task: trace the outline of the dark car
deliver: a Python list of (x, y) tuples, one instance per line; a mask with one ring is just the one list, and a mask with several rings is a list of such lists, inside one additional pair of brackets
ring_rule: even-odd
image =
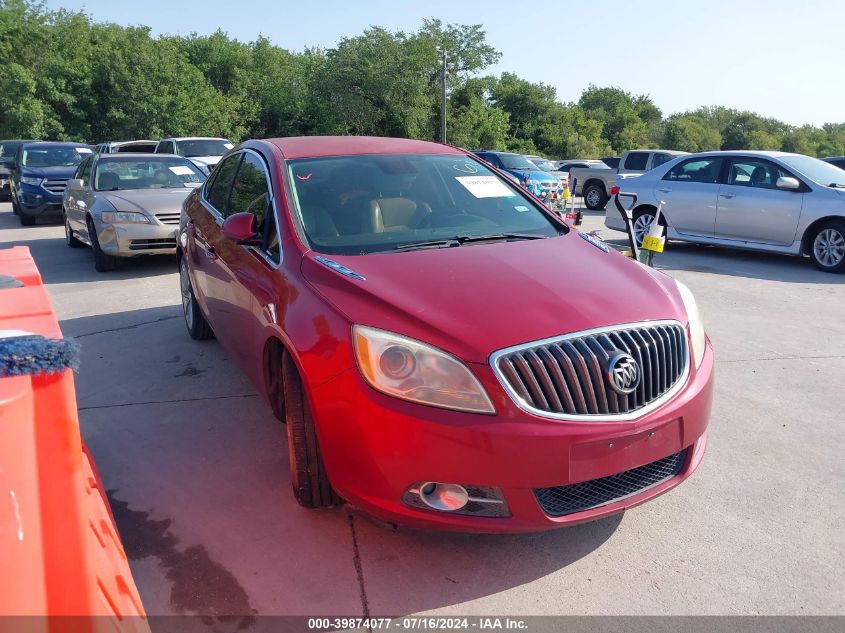
[(20, 145), (29, 142), (34, 142), (34, 140), (27, 140), (18, 139), (14, 140), (0, 140), (0, 200), (10, 199), (11, 195), (11, 173), (16, 153)]
[(831, 157), (827, 157), (820, 159), (842, 169), (845, 170), (845, 156), (833, 156)]
[(21, 144), (17, 150), (12, 170), (11, 187), (13, 211), (19, 218), (21, 225), (27, 226), (34, 225), (37, 217), (62, 218), (62, 198), (69, 179), (73, 177), (80, 162), (94, 151), (87, 144), (68, 142), (33, 142)]
[(189, 335), (199, 340), (215, 336), (287, 426), (291, 479), (296, 499), (305, 507), (331, 506), (343, 499), (392, 523), (483, 532), (531, 531), (566, 526), (624, 511), (679, 485), (702, 462), (712, 395), (713, 355), (690, 290), (666, 275), (636, 263), (587, 234), (571, 229), (524, 189), (464, 150), (426, 141), (384, 138), (317, 136), (248, 141), (224, 156), (207, 182), (190, 193), (183, 206), (177, 244), (183, 311)]

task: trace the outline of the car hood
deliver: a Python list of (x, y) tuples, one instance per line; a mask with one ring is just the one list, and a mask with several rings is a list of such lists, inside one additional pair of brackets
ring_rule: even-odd
[(302, 270), (306, 279), (352, 322), (396, 332), (442, 348), (469, 362), (486, 363), (492, 352), (517, 344), (598, 327), (656, 319), (677, 319), (686, 323), (683, 305), (672, 278), (627, 259), (612, 249), (607, 254), (572, 230), (569, 234), (555, 238), (359, 256), (323, 255), (366, 278), (361, 280), (340, 273), (315, 260), (320, 255), (310, 250), (303, 259)]
[(45, 167), (31, 168), (24, 166), (21, 169), (21, 175), (28, 177), (37, 177), (55, 179), (71, 179), (77, 170), (77, 166), (65, 166)]
[(183, 201), (193, 189), (187, 188), (175, 188), (173, 189), (127, 190), (111, 192), (97, 192), (117, 210), (122, 211), (148, 212), (153, 214), (171, 212), (180, 212)]

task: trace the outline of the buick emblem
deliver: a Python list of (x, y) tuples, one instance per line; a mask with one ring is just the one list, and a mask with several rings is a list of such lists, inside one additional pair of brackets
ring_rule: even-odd
[(607, 368), (607, 380), (611, 388), (620, 395), (627, 395), (631, 393), (636, 389), (640, 382), (641, 376), (639, 365), (633, 357), (628, 354), (620, 352), (610, 358)]

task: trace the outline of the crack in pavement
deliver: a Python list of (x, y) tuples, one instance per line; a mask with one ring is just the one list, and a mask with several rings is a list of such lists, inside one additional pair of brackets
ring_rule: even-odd
[[(359, 587), (359, 592), (361, 601), (363, 616), (365, 619), (369, 619), (370, 613), (367, 595), (365, 585), (362, 565), (355, 527), (354, 517), (351, 513), (347, 512), (347, 516), (351, 535), (353, 550), (353, 562)], [(372, 628), (368, 626), (368, 632), (372, 633)]]
[(240, 398), (246, 398), (259, 397), (255, 392), (250, 394), (238, 394), (218, 396), (211, 396), (191, 398), (187, 398), (168, 400), (158, 400), (139, 402), (119, 403), (104, 405), (98, 405), (83, 407), (79, 407), (78, 411), (114, 408), (120, 407), (137, 406), (156, 404), (165, 404), (211, 400), (216, 400)]
[(78, 339), (101, 334), (133, 329), (147, 325), (153, 324), (172, 319), (182, 317), (180, 313), (175, 315), (167, 316), (152, 320), (124, 326), (92, 332), (80, 334), (72, 337)]

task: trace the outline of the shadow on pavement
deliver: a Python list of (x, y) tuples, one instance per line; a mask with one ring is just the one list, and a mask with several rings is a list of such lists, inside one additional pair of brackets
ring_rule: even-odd
[[(210, 616), (272, 614), (404, 614), (444, 607), (497, 594), (555, 572), (589, 554), (610, 538), (622, 520), (621, 515), (581, 526), (541, 534), (500, 536), (439, 533), (382, 527), (346, 507), (325, 511), (309, 511), (298, 507), (291, 492), (285, 428), (215, 341), (197, 342), (187, 337), (179, 305), (63, 320), (63, 330), (82, 344), (82, 360), (77, 386), (82, 430), (110, 496), (148, 614), (199, 613)], [(226, 587), (237, 587), (238, 600), (227, 594)]]

